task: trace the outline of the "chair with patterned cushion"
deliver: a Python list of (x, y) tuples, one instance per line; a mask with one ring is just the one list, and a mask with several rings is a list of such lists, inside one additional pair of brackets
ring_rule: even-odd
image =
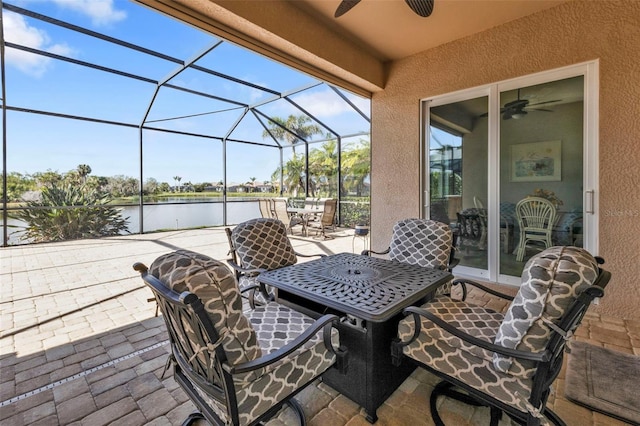
[(530, 259), (524, 267), (521, 286), (515, 297), (510, 297), (468, 280), (465, 284), (476, 286), (490, 294), (512, 301), (504, 314), (482, 307), (440, 295), (419, 307), (409, 307), (404, 310), (405, 317), (398, 325), (398, 338), (391, 346), (396, 363), (404, 357), (439, 377), (443, 381), (435, 387), (430, 398), (432, 418), (437, 426), (443, 424), (436, 407), (438, 395), (446, 395), (473, 405), (490, 406), (491, 424), (496, 425), (503, 412), (519, 423), (530, 425), (546, 424), (548, 420), (557, 425), (563, 425), (562, 420), (546, 406), (552, 383), (560, 372), (565, 345), (575, 331), (593, 299), (604, 295), (604, 289), (611, 275), (599, 267), (603, 260), (578, 247), (556, 246), (545, 250)]
[[(390, 259), (409, 264), (432, 268), (452, 270), (459, 261), (455, 256), (455, 237), (449, 225), (434, 220), (409, 218), (396, 222), (393, 227), (390, 245), (386, 250), (378, 252), (373, 250), (363, 250), (362, 255), (388, 255)], [(437, 289), (436, 294), (451, 294), (451, 281)], [(463, 297), (466, 297), (466, 289), (463, 285)]]
[(241, 289), (252, 288), (259, 288), (260, 291), (249, 291), (248, 296), (252, 307), (256, 299), (260, 304), (275, 299), (270, 289), (258, 282), (257, 277), (261, 272), (295, 264), (298, 257), (317, 257), (324, 256), (324, 254), (317, 254), (307, 255), (295, 251), (287, 235), (286, 225), (281, 221), (273, 218), (256, 218), (238, 224), (233, 229), (225, 228), (230, 248), (230, 258), (228, 262), (235, 272)]
[(325, 315), (316, 320), (289, 308), (273, 302), (244, 313), (239, 289), (233, 273), (223, 263), (201, 254), (186, 250), (180, 250), (159, 256), (149, 268), (138, 262), (133, 268), (140, 272), (144, 281), (153, 292), (168, 329), (171, 352), (169, 359), (174, 368), (174, 378), (198, 409), (182, 423), (186, 425), (203, 418), (214, 425), (253, 425), (268, 419), (286, 404), (291, 406), (304, 424), (304, 413), (293, 397), (301, 390), (335, 365), (343, 365), (345, 353), (338, 348), (338, 332), (332, 325), (339, 319), (332, 315)]

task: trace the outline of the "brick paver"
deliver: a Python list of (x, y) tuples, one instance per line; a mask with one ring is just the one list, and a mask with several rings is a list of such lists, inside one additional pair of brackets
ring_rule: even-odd
[[(169, 373), (162, 375), (169, 349), (163, 319), (155, 316), (155, 304), (147, 302), (151, 295), (131, 266), (139, 261), (148, 265), (158, 256), (175, 249), (185, 248), (203, 253), (218, 259), (227, 259), (227, 238), (221, 227), (48, 244), (2, 248), (0, 332), (0, 421), (3, 426), (44, 425), (178, 425), (195, 407)], [(387, 400), (378, 411), (378, 426), (433, 425), (429, 412), (428, 398), (438, 378), (418, 368)], [(325, 384), (316, 381), (298, 395), (310, 426), (368, 425), (360, 407)], [(640, 322), (597, 315), (589, 311), (576, 335), (576, 339), (640, 355)], [(563, 398), (565, 368), (555, 383), (556, 395), (549, 398), (553, 407), (569, 425), (621, 425), (625, 424), (574, 404)], [(465, 425), (488, 423), (488, 410), (441, 398), (438, 403), (446, 424)], [(295, 248), (302, 253), (334, 253), (352, 250), (352, 233), (340, 231), (330, 240), (291, 237)], [(470, 287), (469, 298), (476, 303), (503, 311), (508, 305)], [(294, 423), (294, 417), (288, 408), (269, 421), (269, 426), (280, 426)], [(503, 419), (501, 425), (509, 425), (509, 420)]]

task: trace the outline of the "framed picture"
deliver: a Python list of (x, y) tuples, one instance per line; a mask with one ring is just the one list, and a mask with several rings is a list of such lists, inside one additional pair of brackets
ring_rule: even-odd
[(517, 182), (557, 181), (561, 181), (561, 140), (511, 145), (511, 182)]

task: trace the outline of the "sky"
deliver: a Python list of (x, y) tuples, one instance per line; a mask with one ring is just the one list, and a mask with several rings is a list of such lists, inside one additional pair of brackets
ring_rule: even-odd
[[(93, 175), (139, 177), (140, 157), (140, 133), (137, 127), (143, 122), (148, 126), (214, 136), (274, 145), (273, 140), (262, 138), (263, 128), (252, 113), (243, 116), (244, 108), (236, 104), (165, 87), (158, 89), (155, 82), (170, 78), (169, 84), (251, 105), (275, 97), (260, 87), (282, 92), (321, 83), (313, 78), (137, 4), (122, 0), (15, 0), (3, 3), (22, 8), (182, 60), (188, 61), (210, 48), (216, 46), (194, 63), (251, 83), (254, 88), (190, 68), (178, 73), (181, 65), (4, 9), (3, 16), (5, 41), (145, 78), (151, 83), (8, 47), (5, 52), (6, 106), (126, 123), (132, 127), (109, 125), (14, 111), (7, 111), (7, 171), (28, 174), (50, 170), (64, 173), (82, 164), (91, 165)], [(185, 136), (146, 130), (142, 132), (144, 180), (150, 177), (173, 184), (175, 176), (180, 176), (182, 183), (216, 182), (223, 179), (223, 144), (217, 138)], [(290, 97), (293, 101), (312, 114), (330, 130), (343, 136), (369, 132), (369, 123), (324, 83)], [(227, 179), (229, 183), (269, 180), (280, 161), (279, 149), (243, 144), (227, 143)], [(287, 100), (280, 99), (257, 107), (264, 115), (284, 117), (301, 112)], [(342, 90), (343, 94), (368, 116), (371, 101)], [(342, 139), (344, 145), (368, 139), (367, 135)], [(292, 152), (287, 148), (284, 152), (285, 162)], [(325, 139), (325, 132), (312, 139)]]

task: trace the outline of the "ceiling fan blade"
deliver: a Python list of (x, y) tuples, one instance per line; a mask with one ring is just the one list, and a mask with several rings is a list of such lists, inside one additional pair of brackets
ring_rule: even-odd
[(360, 2), (360, 0), (342, 0), (335, 12), (334, 17), (337, 18), (341, 16), (347, 12)]
[(526, 110), (528, 111), (532, 111), (549, 112), (554, 112), (553, 110), (540, 108), (531, 108), (527, 107)]
[(434, 0), (405, 0), (408, 6), (417, 14), (422, 17), (428, 17), (432, 14), (434, 5)]
[(539, 103), (532, 104), (528, 104), (529, 107), (533, 106), (546, 104), (551, 103), (559, 102), (562, 100), (548, 100), (550, 101), (537, 102)]

